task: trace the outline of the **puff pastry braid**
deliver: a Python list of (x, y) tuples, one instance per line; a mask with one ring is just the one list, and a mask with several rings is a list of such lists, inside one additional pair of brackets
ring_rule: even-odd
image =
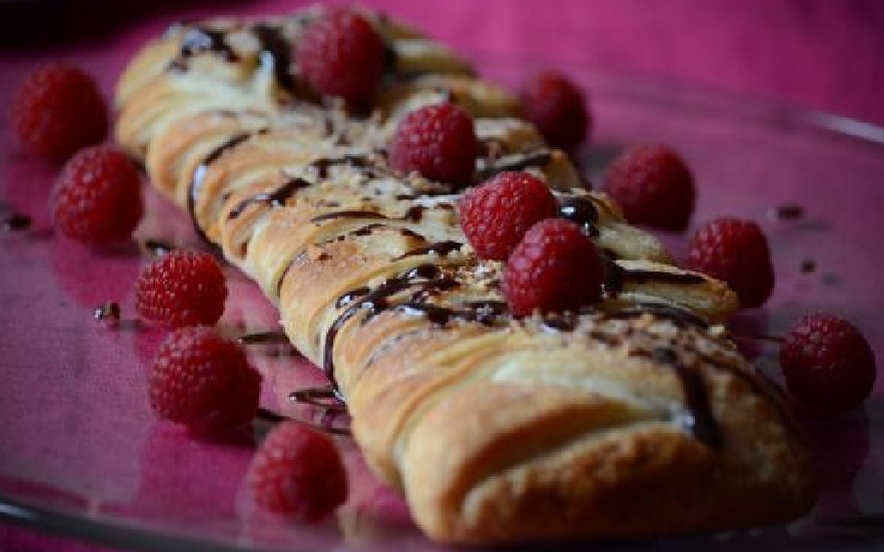
[[(190, 213), (199, 231), (257, 283), (278, 308), (291, 343), (329, 375), (352, 412), (354, 436), (375, 473), (404, 494), (419, 526), (434, 540), (471, 543), (578, 537), (621, 537), (752, 526), (795, 518), (811, 506), (816, 491), (810, 463), (778, 391), (745, 361), (717, 324), (737, 307), (734, 293), (718, 281), (676, 268), (655, 238), (625, 223), (617, 206), (603, 195), (586, 190), (566, 154), (546, 147), (532, 126), (518, 119), (518, 101), (506, 91), (475, 78), (467, 63), (415, 31), (376, 13), (364, 12), (386, 42), (390, 60), (375, 111), (369, 116), (352, 116), (340, 105), (319, 102), (301, 83), (289, 52), (320, 8), (259, 22), (219, 20), (174, 28), (139, 52), (119, 81), (117, 139), (133, 155), (143, 160), (156, 188)], [(532, 170), (555, 189), (564, 213), (580, 222), (609, 259), (603, 302), (578, 312), (515, 319), (501, 296), (501, 263), (477, 259), (458, 227), (458, 191), (418, 176), (397, 174), (388, 164), (385, 146), (399, 119), (413, 107), (442, 101), (456, 101), (474, 116), (482, 151), (476, 167), (477, 179), (505, 169)]]

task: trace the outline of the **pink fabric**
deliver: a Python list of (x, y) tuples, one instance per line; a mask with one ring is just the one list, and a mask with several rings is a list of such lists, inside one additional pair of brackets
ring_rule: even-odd
[(740, 2), (683, 0), (519, 0), (491, 0), (479, 3), (472, 0), (446, 0), (444, 10), (429, 9), (426, 2), (404, 2), (397, 0), (372, 0), (368, 3), (410, 19), (436, 36), (463, 49), (529, 59), (551, 60), (564, 64), (576, 64), (693, 82), (733, 91), (783, 100), (884, 125), (884, 65), (880, 58), (884, 48), (884, 3), (873, 0), (812, 1), (780, 0), (745, 0)]

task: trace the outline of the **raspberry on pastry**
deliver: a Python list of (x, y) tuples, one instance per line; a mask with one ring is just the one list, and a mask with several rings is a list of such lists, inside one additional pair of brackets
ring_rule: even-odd
[(555, 198), (545, 183), (526, 172), (503, 172), (481, 185), (467, 190), (460, 202), (461, 226), (466, 236), (480, 257), (490, 259), (505, 260), (520, 241), (527, 230), (538, 221), (556, 216), (558, 206)]
[(342, 97), (351, 106), (362, 109), (369, 106), (379, 85), (383, 69), (385, 51), (383, 41), (371, 24), (360, 15), (349, 9), (331, 8), (317, 21), (311, 24), (297, 45), (296, 58), (299, 69), (304, 78), (322, 95)]
[(591, 240), (585, 235), (577, 224), (563, 219), (545, 219), (530, 228), (509, 257), (504, 277), (503, 288), (508, 304), (516, 315), (527, 315), (534, 311), (547, 312), (573, 310), (598, 300), (601, 293), (604, 270), (599, 254)]
[(450, 102), (418, 108), (409, 113), (398, 125), (390, 147), (390, 158), (392, 166), (403, 174), (416, 172), (426, 178), (463, 187), (470, 184), (475, 167), (478, 146), (472, 118), (460, 107)]

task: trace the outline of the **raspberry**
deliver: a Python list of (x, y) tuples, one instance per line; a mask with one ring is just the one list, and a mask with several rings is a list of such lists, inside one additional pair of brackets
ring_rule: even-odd
[(147, 265), (140, 274), (135, 286), (136, 310), (143, 318), (160, 322), (176, 327), (215, 324), (222, 315), (227, 294), (227, 289), (224, 275), (220, 266), (211, 254), (204, 252), (180, 250), (169, 253)]
[(538, 221), (556, 216), (557, 212), (557, 202), (545, 183), (525, 172), (502, 172), (489, 181), (468, 191), (460, 201), (461, 225), (465, 234), (480, 257), (490, 259), (505, 260), (520, 241), (527, 230)]
[(249, 472), (249, 484), (256, 503), (274, 513), (285, 514), (306, 521), (317, 521), (330, 513), (347, 499), (347, 476), (341, 457), (331, 438), (294, 421), (284, 421), (275, 426), (267, 436), (254, 457)]
[(478, 149), (478, 145), (472, 118), (461, 108), (449, 102), (416, 109), (405, 116), (398, 126), (390, 148), (391, 163), (394, 168), (403, 173), (417, 172), (426, 178), (462, 186), (470, 185), (472, 178)]
[(534, 124), (550, 145), (569, 150), (584, 140), (590, 123), (590, 118), (585, 106), (582, 93), (571, 81), (558, 73), (547, 71), (535, 75), (524, 84), (520, 93), (525, 117)]
[(843, 412), (857, 407), (871, 394), (876, 376), (875, 358), (869, 344), (857, 328), (849, 322), (835, 315), (818, 313), (804, 316), (795, 323), (787, 334), (781, 347), (779, 357), (788, 390), (801, 402), (824, 411)]
[(324, 95), (341, 97), (352, 107), (362, 109), (370, 105), (382, 76), (385, 52), (383, 40), (371, 25), (364, 18), (350, 10), (337, 8), (328, 10), (321, 19), (311, 24), (297, 45), (296, 58), (300, 73), (316, 91)]
[(139, 170), (121, 151), (109, 146), (95, 146), (81, 151), (68, 161), (54, 184), (49, 200), (50, 209), (55, 225), (62, 234), (82, 242), (99, 244), (130, 238), (143, 213), (143, 203), (141, 193), (141, 176)]
[(605, 176), (604, 189), (621, 207), (627, 220), (634, 223), (643, 224), (663, 230), (682, 231), (686, 229), (694, 209), (695, 193), (693, 176), (681, 158), (670, 148), (664, 145), (637, 145), (624, 150), (610, 165)]
[(101, 142), (106, 136), (108, 125), (108, 116), (105, 101), (94, 79), (79, 68), (67, 64), (56, 63), (43, 66), (29, 75), (15, 94), (10, 106), (10, 126), (19, 141), (28, 152), (55, 162), (61, 162), (83, 147)]
[(604, 270), (601, 260), (595, 246), (589, 238), (585, 236), (577, 224), (563, 219), (552, 218), (540, 221), (530, 228), (510, 256), (504, 274), (503, 290), (512, 312), (517, 315), (527, 315), (536, 310), (543, 312), (553, 312), (576, 308), (597, 301), (600, 296)]
[(774, 288), (775, 278), (767, 240), (758, 224), (753, 221), (730, 218), (721, 218), (713, 221), (698, 230), (690, 239), (687, 263), (688, 268), (702, 272), (725, 282), (737, 293), (741, 306), (745, 308), (759, 307), (768, 299)]
[(235, 343), (223, 338), (209, 327), (180, 328), (169, 335), (160, 346), (154, 359), (149, 379), (149, 397), (152, 408), (159, 417), (187, 426), (195, 434), (212, 436), (223, 434), (246, 425), (253, 419), (257, 411), (261, 377), (249, 364), (244, 351)]

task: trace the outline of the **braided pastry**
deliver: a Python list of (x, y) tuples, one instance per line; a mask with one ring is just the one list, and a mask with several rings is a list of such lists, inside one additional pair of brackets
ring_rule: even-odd
[[(320, 102), (300, 79), (290, 51), (322, 8), (311, 8), (287, 17), (257, 22), (218, 20), (175, 28), (137, 53), (118, 85), (118, 141), (143, 162), (156, 188), (190, 213), (199, 232), (251, 278), (278, 307), (288, 337), (301, 352), (324, 370), (351, 410), (353, 435), (374, 472), (405, 495), (417, 524), (434, 540), (474, 543), (581, 537), (628, 537), (759, 525), (792, 519), (814, 503), (815, 485), (810, 462), (778, 391), (741, 357), (718, 323), (737, 307), (734, 293), (719, 281), (677, 268), (655, 237), (627, 224), (616, 206), (605, 195), (586, 190), (566, 154), (546, 146), (532, 126), (518, 118), (519, 102), (505, 90), (477, 79), (466, 62), (408, 27), (373, 12), (361, 11), (385, 41), (390, 60), (374, 112), (356, 117), (341, 104)], [(516, 318), (509, 313), (501, 292), (501, 262), (478, 259), (459, 229), (457, 188), (391, 169), (385, 149), (398, 121), (415, 106), (454, 101), (474, 116), (481, 152), (476, 167), (477, 181), (502, 170), (528, 170), (546, 181), (606, 255), (608, 267), (602, 302), (577, 312)]]

